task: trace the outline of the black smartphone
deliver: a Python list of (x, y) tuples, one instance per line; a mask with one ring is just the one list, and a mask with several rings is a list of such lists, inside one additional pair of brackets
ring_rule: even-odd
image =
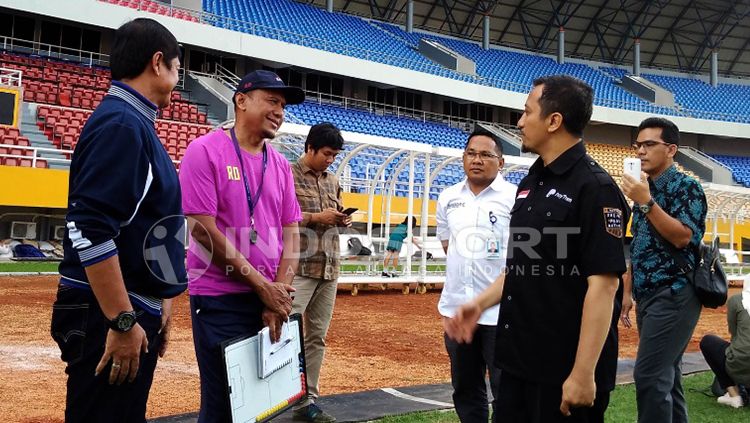
[(349, 207), (341, 212), (347, 215), (351, 215), (359, 209), (357, 208)]

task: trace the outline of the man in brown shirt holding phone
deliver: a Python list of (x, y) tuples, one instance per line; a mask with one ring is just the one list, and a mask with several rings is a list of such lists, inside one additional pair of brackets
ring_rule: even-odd
[(293, 285), (296, 289), (292, 313), (304, 313), (306, 377), (308, 388), (308, 397), (294, 410), (293, 419), (297, 421), (318, 422), (334, 422), (335, 418), (322, 410), (314, 403), (319, 394), (318, 382), (325, 349), (325, 339), (333, 313), (340, 262), (339, 255), (339, 226), (351, 226), (351, 215), (356, 209), (343, 210), (339, 181), (335, 175), (327, 170), (343, 147), (343, 139), (338, 128), (329, 123), (320, 123), (311, 128), (305, 143), (305, 154), (292, 167), (298, 201), (304, 218), (300, 223), (300, 256), (299, 267)]

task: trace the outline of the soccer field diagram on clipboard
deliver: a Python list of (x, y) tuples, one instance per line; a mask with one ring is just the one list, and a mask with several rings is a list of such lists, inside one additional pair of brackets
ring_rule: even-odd
[(258, 423), (267, 421), (281, 413), (303, 399), (307, 391), (305, 378), (304, 349), (301, 315), (295, 314), (285, 323), (279, 343), (271, 344), (267, 334), (269, 329), (265, 328), (256, 335), (232, 340), (223, 344), (224, 361), (233, 423)]

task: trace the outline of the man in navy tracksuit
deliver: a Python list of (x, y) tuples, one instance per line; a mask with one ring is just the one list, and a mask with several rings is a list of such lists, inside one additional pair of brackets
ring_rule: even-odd
[(66, 421), (144, 422), (147, 399), (157, 360), (165, 352), (172, 298), (185, 290), (187, 278), (184, 263), (184, 219), (182, 215), (180, 187), (174, 166), (161, 144), (154, 127), (158, 108), (169, 106), (172, 90), (178, 81), (179, 47), (175, 38), (165, 27), (153, 20), (140, 18), (125, 24), (115, 32), (110, 59), (113, 82), (108, 94), (90, 117), (82, 132), (71, 161), (66, 235), (64, 241), (64, 258), (59, 268), (61, 279), (53, 309), (51, 332), (61, 351), (61, 359), (67, 363)]

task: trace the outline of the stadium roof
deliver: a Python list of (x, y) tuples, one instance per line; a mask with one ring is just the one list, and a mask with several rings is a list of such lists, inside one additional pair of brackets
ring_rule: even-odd
[[(682, 72), (709, 74), (711, 50), (718, 49), (719, 75), (750, 76), (750, 53), (746, 52), (750, 44), (750, 0), (459, 0), (414, 0), (414, 27), (481, 41), (483, 15), (490, 15), (490, 40), (494, 44), (556, 55), (559, 26), (565, 28), (566, 56), (611, 63), (632, 65), (634, 39), (641, 39), (641, 67), (666, 68)], [(407, 0), (334, 0), (334, 10), (403, 25), (406, 20)], [(324, 8), (327, 0), (296, 0)]]

